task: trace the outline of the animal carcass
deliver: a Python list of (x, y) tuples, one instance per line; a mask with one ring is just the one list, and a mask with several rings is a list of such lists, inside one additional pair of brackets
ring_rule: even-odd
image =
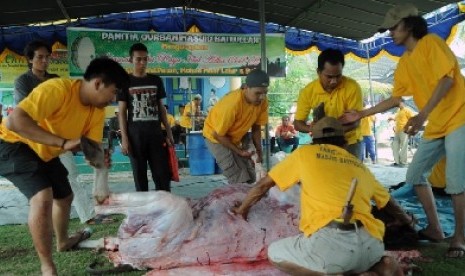
[[(243, 184), (221, 187), (200, 200), (188, 200), (163, 191), (140, 193), (112, 194), (106, 205), (97, 206), (96, 211), (101, 214), (122, 213), (127, 215), (119, 229), (117, 239), (108, 239), (106, 245), (111, 260), (116, 264), (128, 264), (137, 268), (150, 268), (166, 274), (168, 269), (187, 269), (191, 267), (213, 268), (226, 267), (228, 272), (237, 268), (235, 275), (240, 275), (239, 270), (247, 275), (247, 271), (259, 267), (262, 272), (268, 275), (273, 268), (266, 263), (268, 245), (275, 240), (298, 234), (298, 206), (286, 203), (282, 204), (277, 200), (269, 197), (261, 200), (251, 209), (247, 221), (229, 212), (230, 208), (243, 199), (250, 187)], [(245, 264), (249, 269), (244, 269)], [(278, 271), (274, 270), (277, 276)]]

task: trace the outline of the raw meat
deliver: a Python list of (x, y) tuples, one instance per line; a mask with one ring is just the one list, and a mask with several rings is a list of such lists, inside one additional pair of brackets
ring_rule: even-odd
[[(239, 216), (231, 214), (228, 210), (235, 204), (244, 198), (250, 186), (242, 184), (224, 186), (214, 191), (206, 197), (197, 201), (190, 201), (163, 191), (154, 192), (121, 194), (111, 195), (106, 205), (97, 206), (96, 211), (101, 214), (122, 213), (127, 215), (118, 232), (116, 243), (114, 239), (106, 243), (107, 250), (118, 250), (108, 253), (114, 264), (129, 264), (137, 268), (151, 268), (157, 270), (163, 270), (175, 268), (200, 267), (225, 271), (227, 276), (231, 270), (246, 272), (257, 268), (264, 273), (258, 275), (271, 275), (267, 272), (279, 273), (266, 262), (267, 257), (266, 251), (269, 244), (278, 239), (298, 234), (298, 208), (290, 204), (283, 204), (272, 198), (265, 198), (258, 202), (251, 210), (247, 222)], [(247, 269), (239, 267), (246, 265)]]

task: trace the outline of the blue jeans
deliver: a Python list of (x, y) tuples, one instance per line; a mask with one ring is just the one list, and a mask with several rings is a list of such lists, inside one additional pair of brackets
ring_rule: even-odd
[(362, 149), (362, 161), (367, 157), (369, 156), (372, 161), (375, 162), (376, 160), (375, 146), (374, 142), (374, 137), (372, 136), (363, 136)]
[(277, 140), (278, 146), (282, 152), (283, 150), (284, 152), (284, 147), (287, 146), (293, 146), (292, 151), (294, 151), (299, 145), (299, 138), (297, 137), (293, 137), (288, 139), (278, 138)]

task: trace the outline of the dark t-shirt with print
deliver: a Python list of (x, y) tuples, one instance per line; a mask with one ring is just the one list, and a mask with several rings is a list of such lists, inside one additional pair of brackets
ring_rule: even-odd
[(147, 122), (155, 121), (160, 122), (158, 106), (159, 100), (165, 98), (166, 94), (162, 79), (158, 75), (148, 74), (144, 77), (136, 77), (130, 74), (130, 86), (128, 90), (120, 92), (117, 97), (117, 101), (123, 101), (127, 102), (128, 116), (128, 123)]

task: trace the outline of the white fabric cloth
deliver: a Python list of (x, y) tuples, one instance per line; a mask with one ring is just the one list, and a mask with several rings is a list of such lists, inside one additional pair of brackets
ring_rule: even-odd
[(68, 151), (60, 155), (60, 159), (63, 164), (68, 171), (68, 178), (74, 195), (73, 204), (81, 222), (84, 223), (91, 219), (95, 217), (94, 204), (86, 185), (78, 180), (78, 171), (76, 163), (73, 156), (72, 152)]

